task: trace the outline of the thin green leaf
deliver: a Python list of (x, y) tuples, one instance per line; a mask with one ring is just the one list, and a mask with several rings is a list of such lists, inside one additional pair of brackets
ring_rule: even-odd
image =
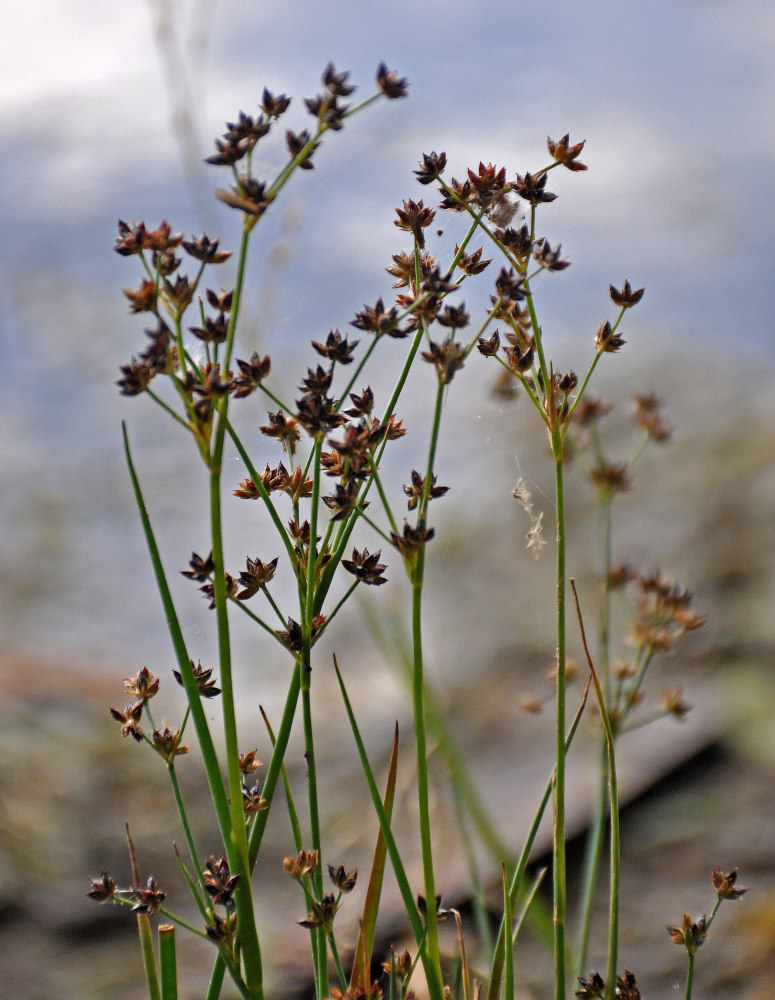
[[(387, 856), (387, 843), (380, 827), (374, 852), (350, 982), (350, 991), (354, 996), (359, 988), (366, 990), (370, 989), (370, 964)], [(397, 775), (399, 727), (396, 722), (388, 771), (388, 775), (383, 807), (386, 818), (390, 823), (393, 808)]]
[(216, 753), (191, 666), (190, 660), (165, 573), (131, 454), (126, 427), (122, 421), (122, 427), (125, 455), (153, 569), (180, 672), (191, 710), (204, 763), (210, 790), (224, 843), (229, 842), (231, 826), (230, 812)]
[(334, 657), (334, 666), (348, 717), (355, 740), (362, 766), (370, 791), (373, 805), (378, 817), (382, 833), (385, 839), (387, 849), (416, 943), (419, 947), (424, 938), (424, 928), (415, 904), (414, 898), (399, 851), (392, 833), (389, 820), (384, 809), (369, 760), (354, 716), (349, 698), (335, 656)]

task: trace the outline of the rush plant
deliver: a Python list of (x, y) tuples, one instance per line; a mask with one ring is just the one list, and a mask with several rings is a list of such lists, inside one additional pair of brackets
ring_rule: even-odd
[[(628, 487), (638, 455), (649, 442), (666, 443), (670, 433), (653, 396), (637, 396), (635, 422), (640, 438), (628, 463), (608, 458), (599, 425), (608, 407), (589, 393), (595, 371), (624, 348), (623, 322), (645, 293), (626, 282), (610, 289), (612, 314), (590, 333), (588, 363), (581, 374), (554, 365), (538, 302), (569, 262), (538, 226), (542, 207), (555, 199), (550, 183), (554, 171), (584, 172), (583, 142), (549, 139), (546, 161), (518, 174), (480, 161), (457, 179), (449, 175), (446, 153), (423, 153), (415, 177), (437, 205), (409, 197), (396, 211), (395, 224), (406, 242), (386, 269), (395, 281), (395, 300), (364, 305), (349, 324), (356, 333), (312, 330), (314, 358), (292, 399), (272, 385), (271, 359), (240, 339), (249, 246), (291, 179), (317, 165), (322, 143), (375, 101), (404, 98), (408, 82), (380, 65), (374, 95), (356, 104), (348, 74), (328, 65), (320, 94), (305, 101), (312, 125), (284, 132), (284, 161), (272, 180), (256, 176), (256, 146), (270, 143), (292, 101), (264, 90), (258, 116), (238, 113), (206, 161), (228, 176), (216, 196), (235, 212), (241, 228), (232, 287), (223, 290), (220, 276), (233, 256), (207, 235), (187, 239), (168, 224), (120, 223), (115, 251), (140, 265), (140, 284), (125, 291), (131, 311), (151, 321), (142, 350), (121, 368), (120, 392), (150, 400), (190, 441), (208, 476), (209, 548), (192, 554), (182, 575), (199, 587), (211, 608), (219, 658), (210, 666), (196, 659), (176, 611), (173, 582), (161, 556), (127, 430), (123, 436), (127, 465), (175, 656), (174, 679), (184, 688), (188, 708), (173, 729), (153, 709), (162, 684), (145, 666), (125, 682), (129, 704), (111, 712), (125, 736), (156, 753), (167, 770), (186, 846), (179, 868), (201, 918), (195, 927), (166, 905), (175, 897), (141, 874), (129, 829), (131, 884), (123, 890), (107, 872), (92, 880), (91, 897), (129, 906), (137, 918), (150, 1000), (174, 1000), (178, 996), (175, 933), (183, 927), (213, 950), (213, 974), (200, 993), (211, 1000), (234, 990), (246, 1000), (264, 1000), (267, 957), (251, 884), (271, 812), (286, 811), (293, 841), (281, 866), (298, 886), (309, 936), (310, 974), (316, 998), (414, 997), (416, 969), (421, 965), (428, 997), (514, 997), (518, 976), (513, 949), (535, 902), (542, 875), (530, 882), (528, 864), (541, 818), (551, 802), (553, 830), (551, 871), (553, 980), (545, 995), (565, 1000), (577, 980), (576, 997), (640, 998), (635, 975), (618, 967), (620, 853), (616, 742), (644, 719), (634, 716), (651, 661), (703, 620), (690, 609), (690, 593), (657, 573), (643, 574), (612, 564), (611, 521), (614, 498)], [(522, 480), (513, 493), (530, 517), (528, 548), (555, 548), (554, 762), (525, 844), (503, 843), (490, 823), (425, 677), (424, 598), (435, 533), (431, 513), (450, 488), (439, 482), (438, 446), (463, 368), (482, 363), (497, 369), (544, 428), (554, 480), (554, 523), (547, 533)], [(422, 883), (413, 884), (393, 831), (399, 736), (396, 730), (386, 782), (375, 775), (347, 687), (348, 666), (333, 661), (350, 730), (344, 733), (366, 778), (379, 829), (356, 939), (343, 948), (335, 917), (356, 884), (357, 872), (329, 862), (321, 810), (313, 703), (317, 640), (336, 635), (337, 616), (355, 592), (384, 585), (389, 563), (407, 576), (412, 596), (407, 625), (416, 787), (416, 851), (421, 859)], [(469, 962), (462, 919), (440, 896), (442, 858), (434, 850), (429, 734), (450, 765), (460, 804), (493, 857), (489, 883), (503, 885), (498, 933), (483, 941), (488, 967), (474, 973)], [(237, 614), (252, 621), (270, 653), (288, 664), (284, 709), (275, 730), (265, 717), (270, 752), (260, 783), (254, 777), (262, 765), (238, 728), (240, 696), (230, 626)], [(602, 512), (598, 643), (592, 654), (576, 589), (567, 574), (566, 466), (574, 455), (585, 464)], [(600, 777), (572, 942), (567, 931), (566, 762), (586, 708), (600, 732)], [(407, 432), (399, 413), (411, 370), (422, 365), (433, 404), (422, 457), (399, 484), (386, 475), (385, 452)], [(223, 850), (204, 858), (177, 776), (189, 748), (184, 740), (197, 742)], [(236, 504), (253, 502), (274, 531), (274, 551), (246, 554), (244, 568), (226, 567), (223, 524)], [(383, 877), (389, 865), (397, 882), (415, 951), (375, 955)], [(586, 973), (590, 915), (608, 843), (609, 923), (606, 974)], [(610, 605), (617, 591), (630, 594), (634, 651), (626, 664), (614, 665)], [(237, 433), (231, 410), (262, 397), (268, 412), (258, 449)], [(576, 628), (586, 654), (586, 691), (569, 703), (568, 632)], [(306, 784), (295, 788), (284, 766), (293, 726), (303, 730)], [(702, 926), (688, 918), (670, 934), (690, 951), (689, 998), (695, 952), (715, 913)], [(447, 260), (431, 246), (439, 212), (458, 240)], [(490, 301), (474, 321), (460, 294), (486, 281)], [(458, 924), (456, 956), (444, 954), (437, 926), (450, 917)], [(392, 389), (380, 400), (367, 381), (372, 368), (393, 372)], [(742, 893), (717, 867), (713, 878), (720, 900)], [(655, 713), (680, 716), (687, 710), (678, 688)], [(284, 606), (273, 584), (282, 575), (293, 583), (293, 606)], [(245, 479), (233, 484), (224, 473), (229, 455), (241, 459)], [(352, 544), (355, 529), (373, 534), (369, 547)], [(210, 717), (215, 704), (221, 708), (217, 732)], [(161, 915), (156, 945), (151, 920)]]

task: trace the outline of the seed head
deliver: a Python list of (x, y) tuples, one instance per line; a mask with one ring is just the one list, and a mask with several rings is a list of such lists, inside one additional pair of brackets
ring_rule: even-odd
[(342, 97), (349, 96), (356, 89), (354, 85), (346, 83), (350, 75), (348, 71), (344, 71), (338, 72), (332, 62), (329, 62), (325, 69), (322, 77), (322, 81), (330, 93), (335, 96)]
[(583, 149), (585, 141), (572, 145), (570, 143), (569, 134), (565, 134), (559, 141), (554, 141), (547, 137), (547, 145), (549, 153), (556, 161), (572, 171), (583, 171), (587, 169), (586, 165), (580, 162), (577, 158)]
[(268, 355), (261, 359), (257, 352), (253, 352), (249, 361), (237, 359), (237, 364), (241, 373), (230, 381), (230, 390), (235, 398), (243, 398), (249, 395), (259, 387), (270, 371), (271, 365), (270, 357)]
[(386, 310), (381, 296), (373, 307), (364, 306), (361, 312), (356, 313), (355, 319), (351, 321), (352, 325), (359, 329), (369, 332), (375, 333), (378, 337), (384, 334), (400, 339), (406, 336), (406, 331), (401, 329), (398, 325), (398, 311), (396, 306)]
[(182, 243), (183, 247), (189, 255), (198, 260), (210, 264), (216, 264), (224, 262), (232, 256), (232, 251), (218, 251), (219, 240), (210, 240), (208, 236), (203, 233), (200, 237), (196, 238), (192, 237), (191, 241)]
[(235, 905), (233, 894), (240, 877), (239, 873), (231, 876), (228, 863), (225, 857), (217, 861), (214, 856), (210, 856), (204, 864), (203, 874), (205, 889), (212, 898), (214, 904), (224, 905), (228, 909), (233, 909)]
[(126, 707), (123, 713), (114, 708), (110, 707), (110, 713), (114, 720), (120, 723), (122, 727), (121, 731), (123, 738), (130, 735), (138, 742), (142, 742), (143, 735), (139, 725), (142, 716), (143, 708), (145, 703), (143, 699), (139, 699), (133, 704)]
[[(237, 600), (243, 601), (253, 596), (269, 582), (273, 579), (278, 561), (278, 557), (265, 563), (261, 560), (248, 558), (246, 562), (246, 569), (239, 576), (239, 582), (244, 589), (236, 594)], [(295, 470), (302, 474), (302, 469)]]
[(470, 204), (474, 199), (474, 194), (470, 180), (467, 179), (460, 183), (456, 178), (452, 178), (448, 186), (449, 190), (443, 186), (439, 190), (442, 196), (442, 200), (439, 206), (440, 209), (461, 212), (466, 210), (466, 206)]
[(435, 151), (428, 154), (422, 154), (423, 158), (419, 170), (413, 171), (418, 178), (419, 183), (425, 185), (439, 179), (446, 167), (447, 159), (445, 151), (437, 154)]
[(614, 303), (621, 308), (630, 308), (635, 305), (642, 299), (645, 289), (643, 288), (633, 291), (628, 280), (625, 280), (624, 284), (621, 290), (616, 289), (612, 284), (609, 288), (611, 297)]
[(353, 361), (352, 352), (360, 341), (350, 341), (337, 330), (329, 331), (325, 344), (312, 341), (312, 347), (317, 353), (333, 362), (337, 362), (341, 364), (348, 364)]
[(247, 775), (251, 774), (261, 766), (262, 762), (256, 759), (257, 748), (243, 754), (239, 753), (239, 768), (242, 774)]
[(533, 248), (533, 257), (540, 266), (550, 271), (557, 271), (562, 270), (570, 266), (570, 261), (560, 259), (561, 249), (561, 243), (554, 250), (546, 238), (542, 238), (541, 240), (537, 241)]
[(295, 880), (300, 882), (302, 878), (307, 877), (313, 874), (317, 868), (319, 855), (317, 850), (309, 851), (302, 849), (295, 858), (286, 856), (283, 862), (283, 867), (286, 873)]
[(720, 900), (731, 900), (738, 899), (748, 891), (745, 887), (736, 886), (738, 871), (736, 867), (729, 873), (724, 875), (719, 865), (716, 865), (711, 874), (712, 882), (713, 886)]
[(133, 912), (144, 913), (151, 915), (158, 913), (167, 896), (166, 891), (159, 889), (156, 884), (154, 877), (150, 876), (147, 881), (145, 889), (136, 888), (132, 890), (132, 894), (137, 903), (132, 907)]
[(416, 202), (411, 199), (403, 202), (403, 208), (395, 209), (398, 219), (393, 222), (401, 230), (411, 232), (420, 248), (425, 247), (425, 239), (423, 230), (431, 224), (436, 212), (430, 208), (426, 208), (422, 200)]
[(284, 451), (291, 457), (295, 455), (296, 445), (301, 436), (297, 420), (292, 417), (286, 417), (282, 409), (275, 413), (268, 412), (269, 424), (259, 426), (259, 431), (266, 436), (276, 438), (282, 443)]
[(406, 96), (408, 91), (408, 82), (406, 78), (401, 78), (393, 71), (388, 69), (383, 62), (378, 68), (376, 78), (378, 87), (388, 99), (397, 99)]
[(361, 551), (353, 548), (351, 560), (343, 559), (341, 563), (344, 569), (351, 573), (365, 584), (378, 586), (388, 581), (383, 574), (387, 566), (379, 562), (381, 555), (381, 549), (371, 554), (366, 547)]
[[(290, 156), (294, 159), (299, 156), (309, 143), (311, 138), (310, 134), (306, 129), (297, 134), (291, 130), (287, 130), (286, 135), (286, 143)], [(315, 169), (311, 159), (312, 155), (320, 143), (314, 143), (307, 149), (303, 159), (299, 163), (300, 168), (306, 170)]]
[(282, 94), (275, 96), (266, 88), (264, 88), (261, 106), (262, 111), (270, 118), (278, 118), (288, 109), (291, 99)]
[(626, 343), (619, 334), (614, 335), (612, 329), (610, 322), (608, 321), (600, 325), (596, 333), (595, 342), (595, 347), (598, 352), (602, 352), (615, 353)]
[[(221, 693), (220, 689), (216, 685), (216, 681), (211, 679), (213, 668), (207, 669), (203, 668), (200, 660), (195, 667), (193, 660), (189, 660), (190, 666), (193, 673), (198, 691), (201, 697), (208, 698), (215, 697)], [(173, 674), (177, 683), (181, 686), (184, 686), (182, 676), (179, 671), (173, 670)]]
[(329, 863), (328, 868), (329, 876), (336, 887), (343, 893), (350, 893), (355, 886), (357, 879), (357, 868), (350, 872), (346, 872), (343, 865), (335, 867)]
[(652, 394), (645, 395), (635, 394), (633, 398), (633, 413), (636, 423), (646, 431), (650, 439), (660, 444), (668, 443), (672, 436), (672, 428), (662, 416), (658, 398)]
[(404, 523), (403, 534), (399, 536), (391, 532), (391, 542), (406, 559), (414, 555), (420, 547), (429, 541), (434, 537), (435, 532), (433, 528), (426, 528), (424, 522), (419, 522), (416, 528)]
[(517, 174), (513, 187), (517, 194), (532, 205), (551, 202), (556, 199), (556, 195), (545, 190), (548, 175), (544, 173), (533, 175), (528, 172), (523, 176)]
[(597, 1000), (604, 997), (605, 991), (605, 982), (597, 971), (591, 971), (588, 977), (577, 977), (581, 988), (575, 992), (574, 996), (580, 1000)]
[(442, 343), (429, 342), (429, 350), (422, 352), (422, 358), (435, 366), (441, 384), (448, 384), (453, 380), (455, 372), (464, 366), (465, 352), (459, 343), (449, 340)]
[(297, 922), (302, 926), (306, 928), (322, 927), (328, 934), (332, 933), (334, 920), (339, 904), (333, 894), (327, 894), (320, 900), (311, 899), (311, 904), (307, 919)]
[[(469, 254), (463, 253), (459, 255), (457, 266), (464, 274), (471, 276), (481, 273), (491, 263), (491, 259), (481, 260), (482, 256), (483, 248), (481, 247)], [(456, 245), (455, 251), (455, 255), (458, 255), (459, 249)]]
[(124, 679), (124, 685), (129, 695), (146, 702), (158, 692), (160, 684), (160, 680), (152, 675), (145, 665), (134, 677)]
[(176, 756), (183, 755), (189, 752), (189, 747), (186, 745), (181, 745), (182, 734), (180, 730), (172, 732), (164, 719), (164, 730), (154, 730), (152, 737), (152, 741), (154, 746), (158, 752), (167, 763), (172, 763)]
[[(409, 499), (407, 506), (409, 510), (415, 509), (425, 492), (426, 476), (422, 475), (417, 470), (411, 470), (411, 484), (403, 486), (403, 491)], [(437, 477), (433, 475), (431, 487), (428, 493), (428, 500), (443, 496), (449, 489), (449, 487), (443, 486), (436, 486), (436, 481)]]
[(667, 926), (667, 931), (674, 943), (685, 946), (690, 955), (694, 955), (703, 943), (707, 935), (707, 918), (705, 914), (695, 921), (689, 914), (683, 913), (682, 926)]
[(475, 194), (475, 200), (480, 207), (488, 207), (506, 185), (506, 172), (505, 168), (498, 169), (491, 164), (485, 165), (480, 161), (477, 171), (467, 170), (468, 179)]
[(91, 890), (85, 894), (99, 903), (103, 903), (113, 898), (116, 891), (116, 884), (114, 879), (105, 871), (101, 869), (101, 875), (99, 879), (90, 878), (91, 886)]

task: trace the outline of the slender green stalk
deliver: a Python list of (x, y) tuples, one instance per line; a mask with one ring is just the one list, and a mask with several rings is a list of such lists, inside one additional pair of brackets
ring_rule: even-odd
[(530, 911), (537, 899), (537, 894), (548, 869), (544, 868), (538, 871), (534, 879), (526, 899), (522, 907), (519, 915), (514, 923), (512, 934), (512, 946), (515, 946), (522, 928)]
[(429, 960), (437, 969), (439, 978), (441, 974), (437, 919), (435, 902), (436, 896), (434, 873), (429, 798), (429, 786), (424, 698), (424, 675), (422, 641), (422, 598), (424, 545), (417, 554), (417, 562), (414, 574), (412, 594), (413, 658), (413, 682), (412, 689), (416, 752), (419, 822), (426, 907), (426, 918), (427, 936), (426, 947)]
[[(552, 446), (555, 469), (555, 488), (557, 539), (556, 558), (556, 602), (557, 668), (556, 712), (556, 776), (554, 785), (553, 842), (553, 898), (555, 935), (554, 952), (555, 1000), (565, 1000), (566, 988), (566, 900), (567, 890), (565, 829), (566, 739), (566, 562), (566, 543), (563, 446), (559, 427), (555, 425), (552, 432)], [(553, 407), (553, 398), (550, 391), (549, 406)]]
[(198, 887), (194, 878), (186, 867), (180, 854), (176, 844), (172, 843), (180, 869), (203, 919), (208, 923), (211, 918), (211, 912), (207, 910), (207, 906), (201, 895), (201, 887)]
[(591, 826), (586, 838), (582, 880), (582, 889), (579, 910), (579, 923), (576, 950), (576, 976), (583, 976), (586, 971), (592, 915), (602, 853), (608, 807), (608, 788), (607, 753), (604, 740), (601, 747), (600, 778), (596, 808)]
[[(279, 727), (262, 789), (262, 796), (270, 807), (277, 783), (280, 778), (290, 735), (295, 717), (301, 688), (301, 680), (300, 675), (303, 667), (295, 660), (294, 667)], [(251, 870), (256, 861), (271, 810), (267, 808), (259, 812), (251, 828), (249, 839), (249, 858)]]
[[(297, 855), (303, 848), (303, 841), (299, 819), (285, 765), (281, 763), (281, 771), (283, 786), (294, 845)], [(273, 749), (276, 744), (276, 736), (263, 707), (259, 704), (259, 709), (266, 727)]]
[(177, 967), (175, 941), (175, 928), (171, 925), (161, 925), (158, 929), (159, 953), (161, 980), (161, 1000), (177, 1000), (178, 996), (177, 981)]
[(145, 913), (137, 913), (137, 922), (147, 986), (150, 1000), (162, 1000), (159, 981), (149, 916)]
[[(536, 812), (510, 883), (511, 901), (515, 901), (520, 892), (526, 869), (541, 822), (556, 782), (556, 765), (555, 765)], [(487, 994), (487, 1000), (498, 1000), (503, 971), (503, 942), (506, 931), (505, 921), (502, 920), (494, 949)], [(565, 751), (567, 755), (577, 731), (587, 700), (589, 685), (588, 684), (565, 741)]]
[(505, 863), (502, 867), (503, 899), (504, 908), (503, 919), (507, 932), (504, 936), (503, 943), (504, 967), (504, 1000), (514, 1000), (514, 968), (513, 953), (514, 947), (512, 934), (513, 930), (513, 924), (512, 903)]
[(328, 936), (328, 941), (337, 975), (340, 985), (342, 991), (345, 991), (347, 987), (347, 980), (341, 960), (335, 938), (332, 931)]
[(205, 1000), (218, 1000), (221, 992), (226, 970), (226, 962), (220, 951), (215, 960), (212, 971)]
[[(427, 951), (429, 962), (436, 967), (441, 979), (441, 971), (436, 908), (436, 897), (431, 826), (427, 742), (427, 729), (424, 701), (425, 691), (422, 631), (422, 597), (424, 580), (425, 544), (421, 544), (415, 555), (411, 569), (412, 595), (412, 637), (413, 665), (412, 690), (416, 751), (419, 825), (426, 905)], [(418, 508), (418, 523), (424, 523), (432, 483), (444, 395), (444, 381), (439, 377), (423, 495)]]
[(688, 956), (688, 964), (685, 991), (685, 1000), (691, 1000), (693, 984), (695, 959), (696, 955), (690, 952)]
[[(301, 694), (305, 745), (305, 761), (307, 773), (307, 787), (312, 849), (317, 851), (320, 861), (312, 877), (316, 897), (319, 901), (323, 896), (322, 857), (316, 763), (313, 734), (309, 680), (310, 671), (307, 665), (310, 653), (306, 652), (306, 664), (299, 667), (303, 673)], [(323, 1000), (328, 994), (328, 972), (326, 938), (322, 928), (312, 926), (310, 933), (312, 943), (315, 972), (316, 992), (318, 1000)]]
[(603, 691), (588, 646), (582, 617), (574, 580), (570, 579), (575, 602), (583, 646), (590, 670), (606, 740), (608, 784), (608, 797), (610, 809), (610, 876), (609, 899), (609, 931), (606, 985), (606, 1000), (616, 1000), (616, 974), (618, 954), (618, 944), (621, 858), (620, 846), (618, 786), (615, 752), (615, 738)]
[(201, 912), (206, 915), (206, 909), (204, 902), (206, 895), (204, 880), (198, 853), (188, 819), (184, 801), (182, 797), (173, 759), (167, 763), (167, 769), (174, 797), (192, 865), (198, 881), (201, 893), (195, 894), (195, 900)]
[[(579, 928), (576, 952), (577, 976), (583, 975), (586, 970), (592, 912), (604, 839), (605, 821), (608, 804), (608, 758), (605, 733), (602, 733), (600, 751), (600, 779), (594, 816), (586, 841), (579, 915)], [(606, 496), (600, 506), (600, 535), (602, 592), (598, 648), (598, 670), (607, 706), (611, 704), (610, 653), (611, 579), (612, 496)]]
[(210, 471), (210, 500), (214, 595), (217, 624), (222, 711), (226, 749), (227, 782), (229, 791), (231, 826), (230, 835), (225, 847), (231, 873), (241, 875), (234, 894), (240, 936), (240, 942), (245, 980), (248, 991), (259, 1000), (263, 999), (262, 963), (251, 890), (247, 835), (243, 802), (231, 658), (221, 521), (220, 482), (220, 464), (216, 464)]
[[(229, 837), (224, 845), (231, 872), (241, 876), (234, 894), (239, 930), (239, 937), (246, 987), (251, 996), (263, 1000), (263, 984), (262, 963), (251, 890), (249, 856), (238, 754), (238, 741), (231, 659), (231, 650), (225, 580), (221, 508), (221, 476), (225, 439), (228, 426), (228, 395), (224, 395), (214, 406), (218, 415), (209, 467), (210, 528), (214, 570), (213, 579), (218, 641), (222, 712), (226, 750), (227, 783), (229, 788), (231, 829)], [(228, 370), (232, 354), (244, 283), (250, 232), (251, 226), (244, 221), (223, 360), (223, 371)]]

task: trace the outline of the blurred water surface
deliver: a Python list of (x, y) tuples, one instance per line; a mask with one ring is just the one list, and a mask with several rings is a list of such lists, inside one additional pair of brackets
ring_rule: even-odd
[[(253, 114), (264, 85), (295, 96), (289, 127), (305, 125), (301, 97), (315, 92), (326, 61), (351, 70), (365, 97), (377, 63), (383, 59), (411, 80), (410, 100), (375, 107), (319, 150), (316, 170), (295, 180), (284, 203), (266, 220), (251, 261), (246, 350), (256, 342), (271, 353), (290, 394), (310, 353), (306, 342), (348, 322), (360, 304), (388, 291), (384, 266), (405, 242), (392, 226), (392, 207), (406, 196), (435, 198), (410, 175), (422, 152), (444, 148), (457, 175), (483, 158), (522, 172), (543, 162), (544, 134), (586, 138), (589, 173), (555, 178), (560, 198), (542, 214), (549, 239), (561, 241), (574, 266), (553, 282), (542, 316), (565, 365), (576, 364), (606, 310), (606, 284), (628, 278), (649, 290), (636, 322), (643, 359), (679, 341), (701, 360), (720, 355), (741, 368), (771, 354), (772, 334), (767, 276), (772, 266), (770, 231), (775, 93), (773, 12), (757, 2), (549, 3), (529, 12), (489, 0), (472, 10), (466, 3), (395, 4), (369, 9), (353, 4), (203, 2), (127, 4), (42, 0), (31, 9), (3, 11), (4, 56), (0, 72), (2, 262), (8, 294), (2, 317), (3, 467), (2, 513), (8, 527), (0, 544), (3, 631), (9, 646), (98, 658), (122, 650), (141, 622), (147, 656), (166, 640), (148, 614), (150, 581), (126, 489), (119, 444), (119, 421), (128, 418), (142, 458), (152, 501), (175, 508), (168, 492), (153, 479), (159, 463), (172, 472), (166, 446), (188, 467), (187, 443), (172, 439), (142, 400), (121, 400), (113, 384), (118, 368), (140, 345), (142, 323), (128, 319), (120, 288), (137, 283), (137, 272), (111, 251), (117, 218), (167, 219), (189, 234), (206, 228), (234, 245), (236, 223), (207, 193), (225, 177), (200, 163), (215, 136), (240, 108)], [(260, 167), (270, 173), (283, 156), (270, 138)]]

